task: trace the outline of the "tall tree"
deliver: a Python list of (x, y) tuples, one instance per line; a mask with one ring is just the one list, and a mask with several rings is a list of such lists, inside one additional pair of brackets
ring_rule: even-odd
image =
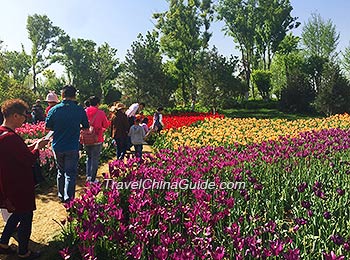
[(212, 0), (168, 0), (169, 4), (169, 10), (163, 13), (154, 14), (154, 18), (157, 19), (157, 28), (161, 33), (161, 38), (160, 42), (162, 49), (169, 58), (174, 60), (177, 69), (179, 73), (179, 80), (184, 104), (187, 105), (190, 99), (194, 105), (197, 98), (197, 90), (194, 83), (194, 72), (195, 68), (198, 63), (199, 55), (200, 51), (207, 48), (211, 34), (208, 30), (212, 19)]
[(215, 111), (220, 107), (222, 107), (244, 95), (245, 90), (242, 86), (241, 81), (233, 75), (237, 70), (238, 58), (234, 57), (227, 58), (219, 54), (217, 49), (213, 46), (212, 50), (204, 52), (202, 61), (196, 71), (198, 86), (200, 103), (210, 107)]
[(22, 45), (22, 50), (21, 52), (13, 51), (7, 51), (4, 53), (5, 65), (5, 70), (6, 72), (11, 74), (14, 79), (21, 85), (23, 84), (26, 78), (29, 74), (31, 66), (30, 57), (30, 55), (26, 54), (26, 53), (23, 46)]
[(296, 22), (297, 18), (291, 16), (292, 7), (289, 0), (272, 0), (274, 1), (259, 0), (257, 10), (259, 16), (258, 25), (256, 28), (256, 39), (257, 49), (259, 56), (263, 63), (263, 70), (270, 70), (273, 55), (275, 54), (277, 50), (280, 43), (282, 42), (288, 31), (299, 26), (300, 22)]
[(33, 82), (33, 91), (36, 92), (37, 86), (37, 75), (43, 72), (52, 62), (50, 58), (52, 54), (54, 45), (58, 38), (63, 32), (59, 27), (53, 25), (49, 18), (45, 15), (34, 14), (33, 16), (29, 15), (27, 19), (27, 30), (29, 35), (29, 39), (32, 41), (31, 56), (31, 63)]
[(346, 47), (343, 53), (343, 57), (342, 64), (344, 68), (345, 72), (349, 79), (350, 79), (350, 46)]
[[(224, 21), (225, 25), (223, 29), (227, 35), (233, 37), (234, 42), (238, 44), (238, 47), (241, 53), (241, 58), (243, 65), (244, 77), (247, 84), (249, 90), (252, 65), (254, 62), (254, 42), (256, 37), (255, 28), (257, 27), (258, 19), (258, 14), (256, 8), (257, 0), (219, 0), (217, 7), (218, 19)], [(253, 89), (253, 98), (255, 95)]]
[[(249, 88), (250, 84), (250, 78), (252, 69), (257, 69), (259, 62), (262, 63), (263, 69), (270, 69), (272, 58), (276, 52), (280, 43), (284, 38), (289, 30), (300, 25), (296, 21), (297, 18), (291, 16), (292, 7), (289, 0), (219, 0), (217, 7), (218, 15), (218, 19), (225, 21), (224, 31), (229, 35), (233, 37), (235, 43), (237, 43), (241, 54), (245, 79)], [(252, 93), (254, 98), (254, 88), (252, 88)]]
[(145, 37), (141, 34), (138, 35), (137, 40), (132, 44), (131, 49), (127, 51), (126, 60), (124, 64), (124, 69), (120, 78), (120, 83), (125, 96), (130, 100), (147, 102), (151, 106), (159, 106), (161, 101), (165, 105), (169, 105), (170, 97), (176, 87), (170, 76), (166, 71), (166, 68), (163, 66), (159, 43), (158, 41), (156, 32), (147, 32)]
[(326, 59), (332, 60), (336, 58), (338, 54), (336, 50), (339, 40), (340, 35), (336, 32), (336, 27), (331, 20), (324, 21), (320, 14), (313, 13), (308, 21), (304, 26), (302, 30), (302, 42), (305, 47), (305, 51), (308, 56), (317, 56)]
[(71, 39), (66, 35), (59, 38), (58, 49), (60, 54), (56, 54), (55, 59), (64, 65), (66, 69), (69, 81), (79, 89), (79, 99), (84, 100), (90, 96), (95, 95), (101, 97), (102, 99), (108, 94), (108, 90), (112, 85), (119, 72), (119, 62), (116, 56), (117, 50), (111, 47), (106, 43), (102, 44), (101, 46), (97, 47), (96, 43), (90, 40), (78, 39)]
[(96, 54), (96, 58), (94, 64), (95, 69), (97, 73), (97, 78), (99, 85), (100, 90), (101, 88), (101, 99), (104, 100), (104, 98), (108, 93), (109, 90), (112, 86), (120, 71), (119, 61), (117, 57), (116, 58), (117, 49), (112, 48), (109, 44), (105, 43), (97, 48)]

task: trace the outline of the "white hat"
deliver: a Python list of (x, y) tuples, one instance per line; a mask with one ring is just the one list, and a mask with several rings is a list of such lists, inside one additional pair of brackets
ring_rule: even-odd
[(50, 102), (54, 102), (59, 103), (59, 100), (57, 96), (54, 92), (55, 91), (50, 91), (46, 97), (45, 101)]

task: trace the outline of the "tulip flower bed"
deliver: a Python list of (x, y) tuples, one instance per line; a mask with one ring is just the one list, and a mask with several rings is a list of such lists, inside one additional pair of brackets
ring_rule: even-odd
[[(175, 115), (163, 115), (163, 122), (165, 126), (164, 130), (165, 129), (175, 129), (180, 128), (184, 126), (189, 126), (199, 121), (204, 121), (205, 119), (216, 118), (224, 118), (224, 116), (220, 114), (204, 113), (198, 113), (194, 112), (192, 113), (186, 113)], [(151, 126), (153, 121), (153, 116), (148, 116), (149, 121)]]
[(184, 127), (177, 129), (167, 129), (156, 141), (154, 146), (159, 149), (169, 148), (175, 150), (182, 146), (199, 147), (210, 145), (211, 146), (223, 146), (228, 147), (238, 143), (243, 145), (255, 143), (260, 143), (266, 140), (276, 140), (281, 136), (286, 136), (297, 137), (300, 132), (304, 132), (312, 130), (317, 130), (335, 128), (350, 129), (350, 117), (347, 113), (343, 115), (337, 115), (326, 118), (308, 119), (302, 119), (291, 121), (283, 119), (264, 119), (246, 118), (242, 119), (236, 118), (235, 119), (227, 118), (205, 119), (203, 123), (195, 127)]
[[(109, 182), (87, 186), (84, 194), (67, 205), (68, 220), (64, 234), (64, 241), (67, 247), (59, 251), (63, 259), (243, 259), (343, 259), (350, 256), (349, 204), (350, 176), (349, 164), (350, 131), (338, 128), (299, 133), (298, 137), (286, 136), (245, 146), (236, 144), (234, 149), (221, 147), (181, 148), (177, 150), (161, 150), (156, 156), (148, 155), (144, 156), (144, 163), (138, 166), (133, 158), (126, 162), (116, 161), (110, 164), (110, 174), (106, 178), (114, 180), (113, 184), (128, 183), (143, 183), (147, 180), (174, 184), (174, 188), (159, 189), (148, 187), (128, 189), (118, 189)], [(185, 180), (193, 185), (187, 188), (177, 186)], [(212, 188), (202, 188), (208, 181), (213, 184)], [(229, 188), (227, 183), (245, 184)]]

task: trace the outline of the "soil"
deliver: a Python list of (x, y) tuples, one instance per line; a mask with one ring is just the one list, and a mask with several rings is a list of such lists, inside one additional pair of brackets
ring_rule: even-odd
[[(55, 185), (45, 187), (41, 187), (39, 193), (36, 197), (36, 205), (37, 209), (34, 211), (34, 215), (31, 238), (29, 248), (34, 251), (41, 251), (43, 256), (38, 259), (43, 260), (54, 260), (62, 259), (59, 255), (58, 250), (60, 250), (60, 243), (57, 241), (62, 229), (61, 222), (66, 219), (67, 215), (64, 205), (59, 200), (57, 196), (57, 189)], [(82, 174), (77, 177), (76, 198), (82, 193), (86, 178)], [(108, 172), (108, 162), (103, 165), (101, 165), (98, 171), (97, 178), (103, 180), (102, 173)], [(0, 255), (0, 260), (18, 260), (17, 256), (10, 256)], [(143, 152), (148, 153), (153, 151), (149, 145), (144, 145)], [(16, 234), (9, 242), (17, 245)], [(4, 224), (1, 220), (1, 215), (0, 217), (0, 230), (3, 230)]]

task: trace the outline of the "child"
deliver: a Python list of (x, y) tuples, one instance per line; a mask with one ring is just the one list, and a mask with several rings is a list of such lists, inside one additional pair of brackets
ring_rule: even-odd
[(140, 122), (141, 122), (139, 118), (136, 118), (133, 126), (130, 127), (129, 134), (127, 135), (129, 135), (131, 139), (131, 143), (134, 144), (136, 157), (140, 159), (140, 164), (142, 160), (142, 153), (143, 145), (145, 134), (145, 132), (142, 126), (140, 126)]
[(146, 135), (147, 135), (148, 131), (149, 133), (149, 129), (148, 125), (149, 119), (146, 117), (144, 117), (141, 122), (141, 126), (142, 126), (144, 130)]

